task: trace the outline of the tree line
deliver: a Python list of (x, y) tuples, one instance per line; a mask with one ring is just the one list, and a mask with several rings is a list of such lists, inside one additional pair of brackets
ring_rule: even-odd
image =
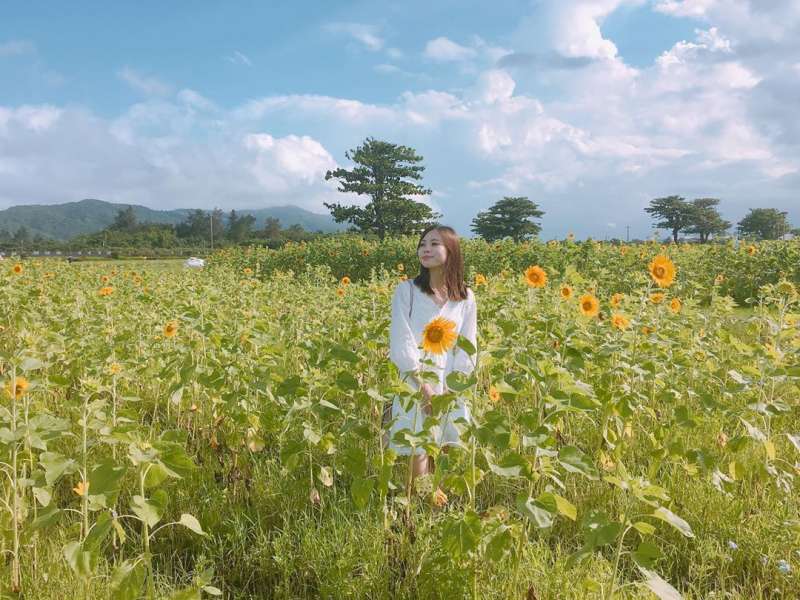
[[(350, 169), (340, 168), (326, 172), (325, 180), (335, 179), (338, 183), (338, 191), (368, 197), (369, 201), (365, 206), (324, 203), (337, 223), (350, 223), (351, 231), (375, 235), (381, 239), (389, 235), (417, 234), (442, 217), (426, 204), (412, 199), (432, 192), (421, 184), (424, 169), (423, 158), (412, 148), (368, 137), (361, 145), (344, 155), (356, 165)], [(715, 198), (700, 198), (688, 201), (678, 195), (653, 199), (645, 210), (656, 220), (654, 227), (669, 230), (677, 243), (680, 233), (697, 235), (703, 244), (713, 237), (724, 235), (731, 227), (731, 223), (723, 219), (717, 210), (720, 200)], [(471, 230), (480, 237), (492, 241), (508, 237), (520, 241), (536, 236), (542, 228), (535, 220), (545, 215), (538, 205), (524, 196), (504, 197), (472, 220)], [(737, 225), (739, 236), (760, 239), (776, 239), (790, 232), (800, 235), (800, 229), (791, 230), (786, 213), (773, 208), (756, 208), (751, 210)]]

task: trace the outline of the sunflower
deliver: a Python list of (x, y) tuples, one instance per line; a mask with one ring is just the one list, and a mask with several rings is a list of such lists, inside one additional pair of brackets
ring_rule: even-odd
[(113, 375), (117, 375), (121, 372), (122, 368), (120, 364), (116, 362), (114, 362), (109, 365), (108, 369), (109, 373)]
[(455, 330), (456, 326), (455, 322), (443, 317), (436, 317), (424, 327), (422, 345), (424, 350), (433, 354), (442, 354), (448, 350), (454, 345), (458, 335)]
[(755, 245), (748, 245), (746, 249), (747, 254), (751, 256), (755, 255), (757, 251), (757, 249)]
[(175, 320), (171, 320), (164, 325), (163, 332), (164, 337), (168, 338), (172, 338), (177, 334), (178, 326), (178, 322)]
[(30, 384), (26, 378), (20, 376), (16, 376), (12, 383), (11, 381), (6, 382), (4, 388), (7, 395), (11, 397), (21, 398), (28, 389)]
[(654, 333), (655, 329), (652, 327), (646, 326), (641, 327), (641, 332), (645, 335), (650, 335), (648, 334)]
[(571, 286), (567, 285), (563, 285), (560, 289), (560, 295), (562, 299), (566, 300), (570, 299), (573, 295), (573, 289)]
[(545, 286), (547, 282), (547, 274), (540, 266), (536, 265), (537, 266), (531, 266), (526, 269), (525, 274), (526, 282), (530, 287), (541, 288)]
[(659, 304), (664, 300), (665, 296), (665, 294), (660, 292), (657, 292), (650, 295), (650, 301), (654, 304)]
[(336, 291), (337, 296), (342, 297), (345, 295), (345, 289), (342, 287), (338, 287)]
[(677, 314), (681, 311), (682, 307), (682, 302), (677, 298), (673, 298), (670, 302), (670, 309), (673, 313)]
[(722, 284), (725, 280), (725, 276), (721, 274), (717, 274), (714, 280), (714, 285), (718, 286)]
[(252, 275), (253, 271), (252, 268), (248, 267), (246, 267), (243, 269), (243, 273), (246, 275)]
[(476, 287), (482, 285), (486, 285), (487, 281), (486, 277), (480, 273), (475, 275), (474, 282)]
[(658, 286), (663, 288), (671, 286), (674, 282), (676, 270), (673, 262), (666, 255), (657, 255), (652, 261), (649, 266), (649, 271), (652, 278)]
[(24, 269), (21, 263), (18, 263), (14, 265), (12, 269), (13, 273), (17, 274), (18, 275), (22, 274), (24, 271)]
[(110, 286), (103, 286), (97, 293), (101, 296), (108, 296), (112, 294), (113, 294), (114, 288)]
[(620, 248), (620, 252), (621, 256), (625, 256), (629, 250), (627, 246), (621, 246)]
[(495, 386), (490, 386), (489, 391), (489, 398), (491, 402), (496, 403), (500, 401), (500, 393)]
[(110, 279), (108, 275), (104, 275), (100, 277), (101, 283), (108, 283)]
[(343, 276), (340, 281), (341, 285), (346, 286), (350, 284), (351, 282), (350, 278), (347, 276)]
[(610, 300), (610, 304), (612, 308), (617, 308), (621, 303), (624, 298), (624, 294), (620, 293), (617, 293), (613, 294)]
[(628, 328), (630, 324), (629, 319), (623, 315), (615, 312), (612, 316), (611, 322), (612, 326), (620, 330), (624, 330)]
[(73, 490), (78, 496), (82, 496), (87, 495), (89, 487), (89, 482), (80, 481), (73, 489)]
[(580, 299), (579, 303), (582, 314), (588, 317), (596, 317), (599, 313), (599, 302), (597, 298), (590, 294), (585, 294)]

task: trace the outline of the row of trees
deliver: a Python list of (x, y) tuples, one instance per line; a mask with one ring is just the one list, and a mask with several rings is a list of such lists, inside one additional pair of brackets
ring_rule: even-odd
[[(422, 157), (409, 147), (367, 138), (363, 144), (344, 155), (356, 165), (351, 169), (340, 168), (327, 172), (325, 178), (339, 181), (338, 191), (366, 196), (371, 200), (364, 206), (325, 203), (335, 221), (350, 223), (354, 231), (376, 235), (381, 239), (388, 235), (416, 234), (442, 217), (425, 204), (408, 198), (432, 193), (421, 182), (423, 172)], [(688, 202), (679, 195), (653, 199), (646, 211), (658, 220), (654, 227), (670, 230), (676, 243), (681, 233), (697, 235), (702, 243), (729, 231), (731, 223), (723, 219), (717, 210), (720, 200), (715, 198), (699, 198)], [(510, 237), (518, 241), (537, 235), (542, 228), (533, 219), (540, 219), (544, 214), (537, 205), (526, 197), (504, 197), (487, 210), (481, 212), (472, 220), (471, 231), (490, 241)], [(776, 239), (791, 231), (786, 214), (776, 209), (752, 209), (736, 228), (741, 236), (763, 239)]]
[(145, 222), (139, 223), (131, 206), (118, 211), (113, 223), (105, 230), (85, 236), (72, 241), (81, 241), (90, 246), (96, 246), (100, 240), (112, 246), (148, 246), (160, 248), (190, 245), (206, 245), (215, 247), (259, 241), (279, 245), (286, 241), (297, 241), (309, 239), (315, 235), (305, 230), (299, 225), (292, 225), (287, 228), (282, 227), (279, 219), (268, 216), (261, 228), (256, 229), (256, 218), (251, 215), (243, 215), (232, 209), (227, 215), (219, 207), (209, 211), (198, 209), (191, 210), (184, 220), (176, 225)]
[[(653, 226), (671, 231), (674, 242), (678, 241), (680, 233), (699, 235), (700, 242), (705, 243), (714, 236), (724, 235), (733, 225), (722, 218), (717, 208), (721, 200), (714, 198), (699, 198), (688, 202), (681, 196), (669, 196), (652, 200), (649, 207), (643, 209), (658, 221)], [(737, 231), (740, 236), (761, 239), (777, 239), (792, 231), (786, 213), (773, 208), (753, 208), (737, 225)]]

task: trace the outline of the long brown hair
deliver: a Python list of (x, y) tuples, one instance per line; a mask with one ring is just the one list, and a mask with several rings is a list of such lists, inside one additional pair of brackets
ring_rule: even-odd
[[(444, 279), (449, 299), (455, 301), (465, 300), (468, 296), (467, 286), (464, 280), (464, 262), (460, 247), (459, 238), (454, 229), (448, 226), (440, 225), (433, 225), (426, 228), (421, 234), (418, 244), (418, 248), (424, 238), (430, 231), (435, 230), (440, 234), (447, 252), (447, 256), (444, 266)], [(430, 283), (430, 274), (429, 269), (420, 263), (420, 273), (413, 281), (420, 289), (430, 295), (434, 295)]]

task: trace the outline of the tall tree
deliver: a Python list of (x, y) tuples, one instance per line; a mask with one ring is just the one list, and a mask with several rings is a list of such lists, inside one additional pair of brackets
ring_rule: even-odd
[(226, 235), (230, 240), (238, 243), (248, 238), (252, 232), (252, 227), (256, 220), (254, 216), (248, 215), (239, 216), (234, 209), (229, 212)]
[(381, 240), (387, 235), (410, 234), (417, 233), (442, 216), (431, 210), (429, 206), (406, 197), (430, 194), (430, 190), (416, 183), (421, 180), (425, 167), (420, 164), (423, 159), (410, 147), (398, 145), (368, 137), (362, 145), (344, 155), (356, 165), (352, 170), (341, 168), (326, 172), (325, 180), (336, 179), (339, 184), (338, 191), (368, 196), (371, 200), (366, 206), (344, 206), (338, 203), (324, 203), (337, 223), (349, 222), (360, 232), (377, 234)]
[(264, 224), (260, 233), (261, 237), (269, 239), (276, 239), (280, 237), (281, 229), (280, 220), (275, 217), (267, 217), (264, 222)]
[(731, 222), (723, 220), (716, 207), (721, 200), (714, 198), (699, 198), (691, 201), (690, 205), (692, 209), (689, 223), (685, 231), (688, 233), (699, 235), (701, 243), (706, 243), (712, 235), (719, 235), (724, 234), (731, 226)]
[(751, 210), (738, 224), (737, 229), (740, 235), (744, 237), (754, 237), (758, 239), (778, 239), (790, 231), (791, 227), (787, 219), (788, 212), (780, 211), (774, 208), (756, 208)]
[(669, 196), (651, 200), (650, 206), (644, 209), (647, 213), (660, 220), (653, 225), (657, 228), (668, 229), (672, 232), (673, 239), (677, 244), (679, 232), (683, 231), (691, 222), (693, 208), (691, 204), (687, 203), (683, 197), (677, 196)]
[(131, 205), (126, 208), (118, 210), (113, 223), (110, 227), (110, 229), (121, 231), (127, 231), (129, 232), (134, 230), (138, 223), (137, 218)]
[(540, 225), (532, 221), (533, 218), (540, 219), (544, 213), (538, 208), (537, 204), (525, 197), (509, 197), (505, 196), (486, 211), (479, 212), (472, 222), (471, 230), (488, 241), (494, 241), (508, 236), (518, 242), (536, 235), (541, 231)]

